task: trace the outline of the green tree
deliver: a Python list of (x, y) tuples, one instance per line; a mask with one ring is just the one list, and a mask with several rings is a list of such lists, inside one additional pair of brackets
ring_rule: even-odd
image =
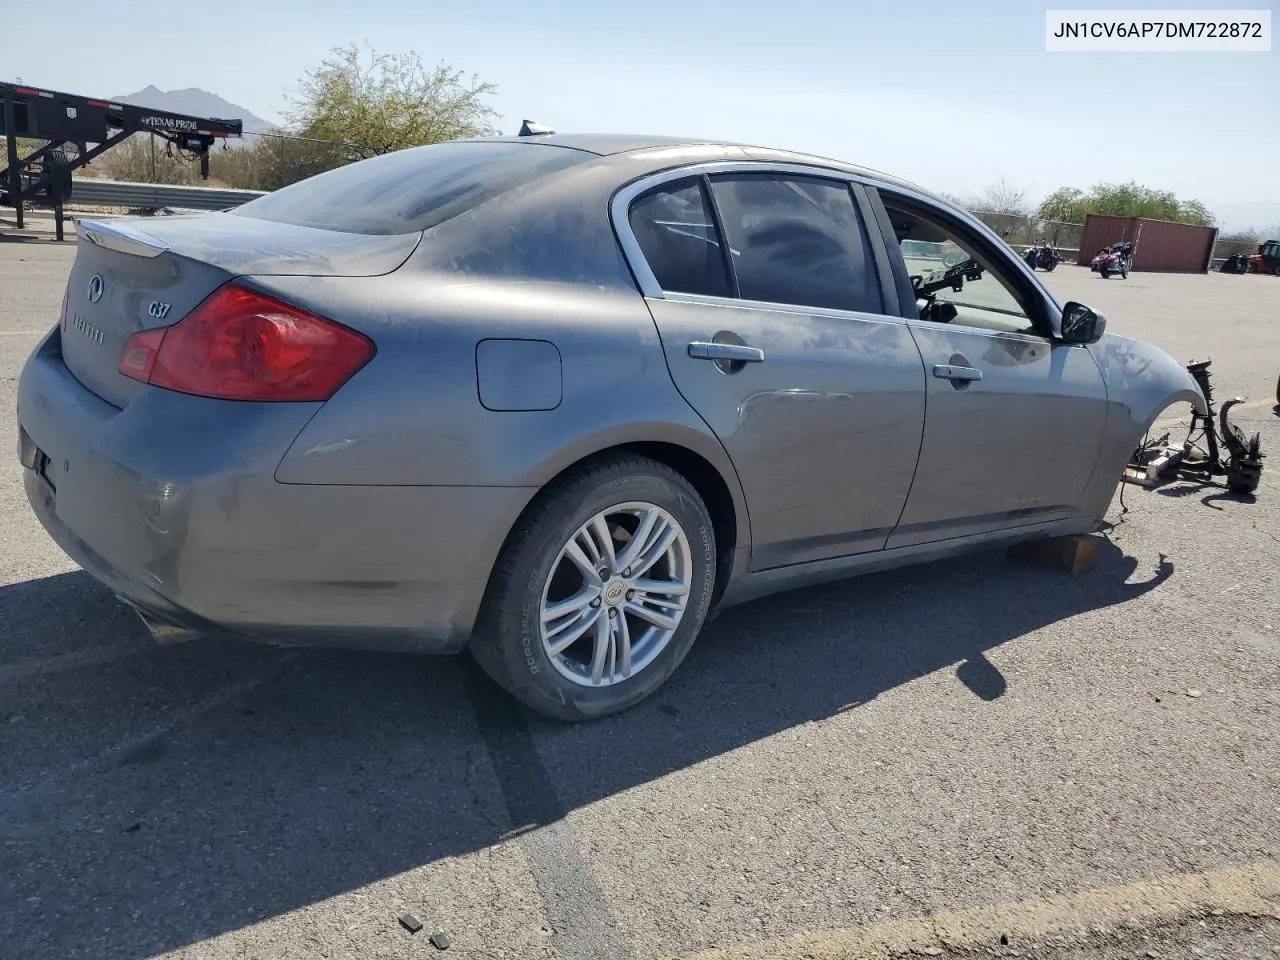
[(1065, 223), (1081, 223), (1087, 210), (1084, 192), (1078, 188), (1062, 187), (1052, 193), (1042, 201), (1037, 210), (1037, 215), (1040, 219)]
[(354, 161), (409, 147), (461, 138), (493, 134), (492, 119), (498, 115), (484, 100), (497, 90), (493, 84), (479, 82), (474, 76), (466, 81), (461, 71), (443, 63), (428, 68), (417, 53), (381, 54), (369, 47), (367, 60), (355, 44), (332, 49), (331, 56), (304, 77), (289, 120), (294, 131), (301, 137), (343, 143), (347, 160)]
[(210, 179), (233, 189), (274, 190), (341, 165), (347, 161), (343, 145), (273, 134), (256, 136), (248, 144), (235, 148), (210, 153)]
[(1086, 192), (1076, 188), (1062, 187), (1046, 197), (1037, 210), (1040, 219), (1079, 223), (1090, 213), (1126, 217), (1137, 217), (1175, 221), (1200, 225), (1213, 225), (1215, 221), (1210, 211), (1198, 200), (1179, 200), (1173, 192), (1152, 189), (1131, 181), (1123, 184), (1098, 183)]

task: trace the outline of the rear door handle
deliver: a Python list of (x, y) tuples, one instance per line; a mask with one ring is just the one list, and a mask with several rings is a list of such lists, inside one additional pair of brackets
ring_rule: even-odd
[(764, 362), (765, 356), (763, 349), (738, 344), (711, 342), (691, 342), (688, 347), (688, 355), (695, 359), (735, 361), (742, 362)]
[(984, 378), (982, 371), (976, 368), (943, 364), (938, 364), (933, 366), (933, 376), (952, 381), (980, 381)]

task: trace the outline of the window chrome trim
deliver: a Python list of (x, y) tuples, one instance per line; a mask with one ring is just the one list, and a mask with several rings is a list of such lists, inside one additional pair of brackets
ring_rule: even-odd
[(1022, 331), (1000, 329), (992, 327), (982, 327), (953, 322), (945, 323), (934, 322), (918, 318), (914, 319), (906, 318), (902, 321), (909, 326), (917, 326), (927, 330), (952, 330), (962, 333), (980, 334), (989, 336), (1010, 337), (1042, 344), (1053, 344), (1053, 339), (1038, 331), (1030, 333)]
[(843, 320), (853, 319), (868, 322), (880, 322), (898, 324), (907, 324), (909, 320), (895, 314), (886, 314), (821, 307), (809, 307), (801, 305), (678, 292), (667, 292), (659, 296), (645, 298), (677, 303), (686, 303), (725, 308), (735, 308), (808, 317)]

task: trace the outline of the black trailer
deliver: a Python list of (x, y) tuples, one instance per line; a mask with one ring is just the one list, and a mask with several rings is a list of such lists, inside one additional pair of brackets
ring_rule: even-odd
[[(5, 138), (5, 168), (0, 171), (0, 203), (16, 208), (18, 228), (23, 227), (23, 203), (39, 196), (55, 208), (57, 239), (63, 239), (63, 205), (72, 193), (72, 170), (84, 165), (135, 133), (148, 132), (164, 139), (180, 150), (199, 157), (202, 178), (208, 178), (208, 150), (216, 141), (243, 135), (241, 119), (203, 118), (0, 81), (0, 100), (3, 106), (0, 128)], [(39, 148), (24, 158), (18, 157), (17, 138), (44, 141)]]

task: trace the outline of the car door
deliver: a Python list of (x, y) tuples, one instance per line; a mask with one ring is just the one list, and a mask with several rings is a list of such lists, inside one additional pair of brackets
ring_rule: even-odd
[(670, 372), (678, 389), (723, 443), (739, 475), (748, 505), (752, 535), (751, 567), (756, 570), (882, 549), (906, 502), (923, 431), (925, 386), (922, 359), (903, 318), (886, 309), (880, 274), (889, 275), (882, 245), (873, 249), (851, 185), (842, 179), (755, 172), (723, 170), (712, 175), (667, 174), (635, 186), (615, 203), (615, 220), (660, 334)]
[(922, 448), (912, 489), (898, 526), (886, 543), (890, 549), (1080, 516), (1079, 505), (1100, 452), (1106, 417), (1106, 392), (1098, 365), (1087, 348), (1053, 339), (1049, 311), (1057, 308), (1029, 277), (1013, 252), (926, 199), (882, 187), (872, 202), (883, 201), (881, 223), (901, 292), (900, 303), (921, 292), (907, 323), (923, 357), (926, 375), (926, 418)]

